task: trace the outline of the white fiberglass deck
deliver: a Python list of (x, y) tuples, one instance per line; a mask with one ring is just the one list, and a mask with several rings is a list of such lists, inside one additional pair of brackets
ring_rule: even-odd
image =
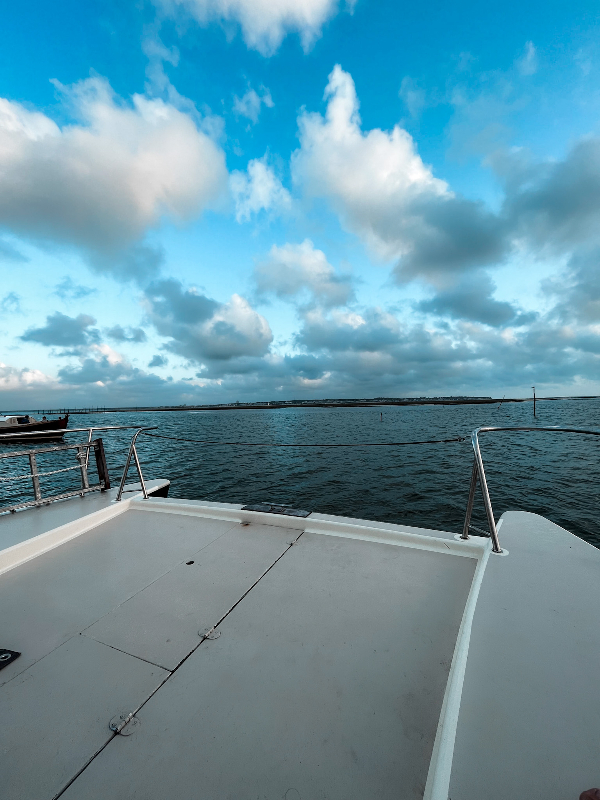
[[(499, 537), (509, 556), (490, 555), (489, 540), (456, 541), (453, 534), (314, 514), (305, 519), (241, 511), (239, 506), (163, 499), (140, 500), (134, 496), (123, 503), (85, 499), (54, 513), (56, 529), (32, 523), (30, 540), (9, 531), (42, 516), (28, 511), (0, 520), (8, 546), (0, 553), (0, 646), (23, 654), (0, 672), (0, 768), (3, 800), (103, 800), (107, 797), (191, 800), (371, 800), (385, 798), (440, 800), (576, 799), (582, 791), (600, 783), (600, 751), (597, 722), (600, 705), (600, 630), (598, 625), (600, 552), (536, 515), (509, 512), (503, 519)], [(111, 718), (135, 716), (118, 736), (109, 729)]]
[[(341, 523), (244, 514), (256, 521), (246, 526), (233, 519), (210, 519), (207, 514), (242, 517), (234, 506), (215, 509), (173, 501), (132, 501), (127, 511), (4, 573), (0, 581), (2, 616), (0, 645), (23, 654), (0, 673), (2, 797), (48, 800), (62, 794), (66, 798), (222, 798), (237, 797), (420, 798), (423, 794), (453, 653), (477, 562), (470, 545), (431, 537), (432, 547), (402, 545), (393, 525), (374, 530)], [(140, 722), (132, 736), (114, 736), (108, 726), (112, 717), (132, 712)], [(340, 536), (307, 531), (339, 524)], [(199, 634), (216, 626), (219, 638), (203, 640)]]

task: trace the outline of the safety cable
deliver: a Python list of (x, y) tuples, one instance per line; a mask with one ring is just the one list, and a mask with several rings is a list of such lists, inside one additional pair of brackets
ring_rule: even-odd
[(349, 447), (385, 447), (443, 443), (462, 442), (470, 437), (458, 437), (449, 439), (400, 442), (368, 443), (336, 443), (318, 444), (296, 443), (268, 443), (260, 442), (256, 443), (246, 442), (231, 442), (204, 440), (198, 440), (180, 437), (176, 437), (157, 434), (153, 434), (142, 431), (142, 435), (157, 438), (209, 445), (262, 447), (297, 448), (326, 448)]
[(29, 479), (30, 480), (34, 477), (38, 478), (66, 472), (74, 470), (81, 470), (81, 464), (61, 469), (45, 472), (28, 473), (23, 475), (0, 477), (0, 482), (4, 482)]

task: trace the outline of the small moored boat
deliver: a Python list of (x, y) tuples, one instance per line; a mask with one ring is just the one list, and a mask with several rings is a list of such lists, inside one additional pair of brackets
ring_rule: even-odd
[[(64, 435), (60, 432), (67, 428), (69, 415), (55, 419), (49, 420), (44, 416), (42, 420), (38, 420), (30, 415), (15, 415), (0, 416), (0, 440), (4, 439), (7, 442), (29, 441), (33, 440), (42, 439), (58, 438)], [(27, 434), (22, 440), (17, 434)]]

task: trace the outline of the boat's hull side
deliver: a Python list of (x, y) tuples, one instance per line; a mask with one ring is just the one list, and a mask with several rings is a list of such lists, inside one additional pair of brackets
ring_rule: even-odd
[[(20, 424), (15, 426), (11, 425), (0, 429), (0, 442), (8, 443), (46, 439), (61, 438), (64, 434), (61, 432), (67, 429), (68, 421), (68, 414), (65, 417), (54, 420), (49, 420), (40, 422)], [(21, 437), (20, 434), (28, 434)]]

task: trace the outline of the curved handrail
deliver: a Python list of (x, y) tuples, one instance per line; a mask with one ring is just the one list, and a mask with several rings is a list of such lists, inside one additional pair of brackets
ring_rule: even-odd
[(133, 457), (137, 470), (144, 498), (144, 499), (148, 499), (148, 495), (141, 467), (136, 448), (136, 440), (140, 433), (149, 430), (156, 430), (158, 426), (153, 426), (151, 427), (140, 427), (134, 435), (131, 442), (127, 459), (123, 472), (118, 492), (117, 491), (116, 502), (121, 500), (125, 484), (127, 474), (131, 462), (131, 458)]
[(495, 521), (479, 443), (479, 434), (489, 432), (520, 431), (574, 433), (600, 436), (600, 431), (587, 429), (553, 426), (546, 427), (542, 426), (522, 426), (506, 427), (482, 426), (472, 431), (471, 440), (474, 452), (474, 461), (464, 526), (461, 539), (469, 539), (470, 518), (472, 513), (475, 491), (478, 479), (481, 485), (485, 509), (492, 542), (492, 552), (497, 553), (502, 553), (499, 542), (497, 529)]

